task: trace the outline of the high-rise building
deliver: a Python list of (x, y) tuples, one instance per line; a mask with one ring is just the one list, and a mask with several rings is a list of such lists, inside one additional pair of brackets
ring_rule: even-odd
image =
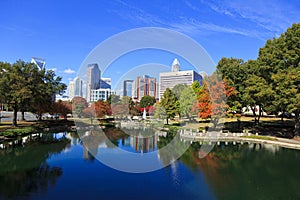
[(99, 88), (99, 83), (101, 75), (101, 72), (98, 66), (98, 64), (89, 64), (87, 70), (87, 75), (86, 92), (86, 98), (88, 102), (90, 101), (91, 97), (91, 90), (94, 90)]
[(136, 100), (140, 101), (142, 97), (147, 95), (152, 96), (157, 99), (156, 92), (157, 89), (156, 78), (150, 77), (147, 75), (143, 75), (145, 76), (138, 76), (136, 80), (133, 82), (132, 87), (133, 88), (132, 92), (132, 96), (134, 100)]
[(103, 78), (103, 77), (100, 79), (99, 88), (104, 89), (108, 89), (109, 88), (110, 90), (111, 86), (111, 78)]
[(41, 70), (45, 68), (45, 65), (46, 63), (44, 59), (35, 57), (32, 57), (31, 63), (33, 63)]
[(83, 88), (83, 82), (80, 78), (76, 77), (74, 80), (74, 97), (83, 97), (82, 86)]
[(180, 65), (178, 60), (176, 59), (178, 58), (175, 58), (172, 64), (172, 72), (176, 72), (180, 71)]
[(193, 70), (181, 71), (180, 70), (180, 66), (178, 60), (175, 58), (172, 65), (172, 72), (166, 72), (160, 73), (160, 80), (159, 98), (161, 98), (166, 89), (166, 88), (173, 89), (174, 86), (180, 84), (193, 85), (191, 84), (195, 81), (199, 81), (200, 84), (202, 84), (202, 76), (198, 73)]
[(133, 95), (132, 96), (133, 92), (132, 94), (133, 84), (133, 80), (125, 80), (123, 83), (123, 96), (127, 96), (132, 97)]
[(75, 82), (71, 81), (70, 80), (68, 89), (69, 91), (69, 98), (72, 99), (73, 99), (74, 95), (74, 83)]

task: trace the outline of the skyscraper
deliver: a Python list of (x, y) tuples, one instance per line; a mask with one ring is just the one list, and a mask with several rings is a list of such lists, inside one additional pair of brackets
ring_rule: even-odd
[(69, 91), (69, 98), (72, 99), (73, 99), (74, 95), (74, 83), (75, 82), (71, 81), (70, 80), (68, 89)]
[(99, 88), (99, 84), (101, 75), (101, 72), (98, 66), (98, 64), (89, 64), (87, 70), (87, 78), (86, 93), (86, 97), (87, 101), (90, 101), (91, 97), (91, 90), (93, 89), (97, 89)]
[(74, 80), (74, 97), (83, 97), (82, 86), (83, 86), (83, 82), (80, 78), (76, 77)]
[(123, 96), (127, 96), (132, 97), (133, 92), (132, 94), (132, 92), (133, 80), (125, 80), (123, 84), (124, 84), (123, 87)]
[(201, 85), (202, 83), (202, 76), (198, 73), (193, 70), (180, 71), (180, 65), (177, 59), (175, 58), (172, 65), (172, 72), (166, 72), (160, 73), (160, 80), (159, 98), (161, 98), (166, 89), (166, 88), (173, 89), (174, 86), (180, 84), (192, 85), (193, 82), (197, 80)]
[(179, 72), (180, 70), (180, 65), (177, 59), (178, 58), (175, 58), (172, 64), (172, 72)]
[(41, 70), (45, 68), (45, 65), (46, 63), (44, 59), (35, 57), (32, 57), (31, 63), (33, 63)]
[(138, 76), (136, 80), (135, 80), (132, 85), (133, 91), (132, 89), (133, 99), (140, 101), (142, 97), (147, 95), (152, 96), (157, 99), (156, 92), (157, 89), (156, 78), (151, 77), (147, 75), (143, 75), (145, 76)]

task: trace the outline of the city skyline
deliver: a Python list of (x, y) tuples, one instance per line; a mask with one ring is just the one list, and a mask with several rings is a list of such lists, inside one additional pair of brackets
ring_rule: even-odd
[[(258, 49), (264, 45), (267, 39), (271, 39), (278, 36), (294, 23), (300, 20), (300, 2), (295, 0), (289, 1), (278, 0), (274, 1), (251, 1), (247, 2), (238, 0), (234, 1), (194, 1), (180, 0), (173, 4), (166, 4), (162, 1), (146, 2), (100, 1), (92, 1), (88, 3), (51, 1), (43, 3), (43, 9), (40, 9), (40, 1), (31, 0), (26, 2), (18, 1), (4, 1), (0, 3), (3, 10), (0, 14), (1, 22), (0, 26), (1, 34), (0, 41), (2, 52), (0, 56), (0, 60), (12, 63), (19, 59), (30, 62), (30, 58), (34, 56), (41, 57), (47, 61), (46, 68), (54, 70), (56, 74), (63, 77), (63, 82), (67, 83), (75, 78), (81, 63), (93, 48), (106, 39), (113, 35), (133, 28), (148, 27), (160, 27), (178, 31), (187, 35), (203, 46), (212, 58), (215, 64), (223, 57), (235, 57), (247, 60), (256, 58)], [(124, 70), (129, 70), (136, 65), (132, 58), (126, 64), (126, 68), (116, 71), (104, 75), (115, 80), (115, 76), (122, 74)], [(168, 66), (167, 59), (157, 58), (156, 61)], [(11, 15), (11, 10), (18, 14)], [(27, 12), (27, 10), (35, 10), (35, 12)], [(99, 63), (100, 68), (104, 67)], [(144, 61), (141, 56), (140, 61)]]

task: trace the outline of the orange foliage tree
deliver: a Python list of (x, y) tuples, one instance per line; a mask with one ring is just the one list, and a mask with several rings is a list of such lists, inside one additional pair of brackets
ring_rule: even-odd
[(226, 80), (221, 80), (216, 73), (209, 77), (205, 77), (205, 82), (204, 80), (201, 87), (200, 84), (193, 84), (193, 89), (196, 94), (198, 102), (194, 105), (193, 110), (198, 109), (198, 117), (204, 119), (211, 118), (215, 128), (218, 123), (220, 118), (224, 117), (228, 106), (226, 101), (228, 96), (235, 95), (234, 88), (229, 85)]

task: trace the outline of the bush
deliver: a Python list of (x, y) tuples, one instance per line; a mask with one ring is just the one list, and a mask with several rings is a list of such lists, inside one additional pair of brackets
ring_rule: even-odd
[(8, 137), (14, 137), (26, 135), (31, 133), (35, 132), (35, 129), (31, 127), (26, 127), (22, 128), (18, 128), (5, 130), (3, 133), (3, 136)]

